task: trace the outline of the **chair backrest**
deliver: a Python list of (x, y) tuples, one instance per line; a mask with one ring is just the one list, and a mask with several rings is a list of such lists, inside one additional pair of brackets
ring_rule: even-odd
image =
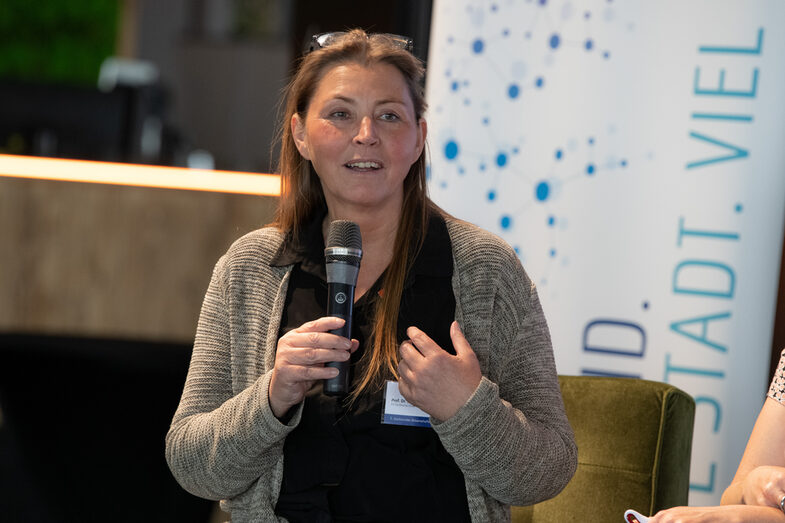
[(553, 499), (528, 507), (512, 507), (512, 522), (517, 523), (531, 523), (571, 521), (622, 523), (624, 510), (631, 508), (647, 515), (668, 507), (687, 504), (695, 402), (689, 395), (672, 385), (640, 379), (578, 376), (559, 376), (566, 412), (575, 434), (578, 451), (578, 466), (576, 474), (563, 491)]

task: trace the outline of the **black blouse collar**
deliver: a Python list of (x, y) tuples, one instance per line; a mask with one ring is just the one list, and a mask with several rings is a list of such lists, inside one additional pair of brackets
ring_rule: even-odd
[[(297, 242), (293, 240), (291, 234), (287, 234), (278, 252), (271, 262), (271, 266), (285, 266), (299, 263), (301, 269), (317, 276), (326, 281), (324, 249), (324, 241), (322, 233), (322, 223), (325, 217), (325, 213), (318, 213), (313, 220), (306, 224)], [(453, 263), (450, 239), (444, 218), (436, 212), (430, 212), (428, 218), (426, 235), (422, 247), (413, 263), (406, 280), (405, 287), (410, 286), (417, 275), (441, 277), (452, 277)]]
[(314, 274), (326, 281), (325, 259), (324, 252), (325, 247), (322, 232), (322, 223), (326, 214), (325, 212), (316, 213), (314, 218), (305, 225), (297, 241), (292, 237), (291, 232), (287, 234), (278, 252), (271, 262), (271, 266), (281, 267), (300, 263), (302, 269)]

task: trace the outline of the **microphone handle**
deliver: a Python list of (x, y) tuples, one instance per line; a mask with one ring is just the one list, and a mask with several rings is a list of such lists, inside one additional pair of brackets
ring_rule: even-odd
[[(330, 330), (331, 333), (351, 340), (352, 318), (355, 286), (346, 284), (334, 282), (328, 284), (328, 296), (327, 315), (341, 318), (345, 320), (345, 324), (341, 328)], [(325, 367), (333, 367), (339, 370), (338, 376), (324, 380), (323, 387), (324, 394), (330, 396), (340, 396), (348, 394), (349, 388), (349, 372), (350, 362), (346, 361), (325, 363)]]

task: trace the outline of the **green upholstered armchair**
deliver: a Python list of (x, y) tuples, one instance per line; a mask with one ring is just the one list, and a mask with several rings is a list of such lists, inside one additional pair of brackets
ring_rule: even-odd
[(575, 476), (561, 493), (553, 499), (528, 507), (512, 507), (512, 523), (534, 523), (567, 521), (601, 523), (622, 523), (624, 511), (630, 507), (648, 516), (663, 508), (687, 504), (691, 447), (695, 407), (694, 399), (681, 390), (668, 384), (638, 379), (578, 376), (559, 376), (567, 415), (574, 431), (578, 450), (578, 467)]

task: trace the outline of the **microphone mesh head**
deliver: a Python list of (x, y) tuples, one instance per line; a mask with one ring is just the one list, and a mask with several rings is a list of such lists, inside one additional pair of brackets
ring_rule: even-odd
[(347, 220), (336, 220), (331, 222), (329, 229), (326, 247), (341, 247), (361, 250), (362, 246), (362, 240), (359, 226), (354, 222)]

